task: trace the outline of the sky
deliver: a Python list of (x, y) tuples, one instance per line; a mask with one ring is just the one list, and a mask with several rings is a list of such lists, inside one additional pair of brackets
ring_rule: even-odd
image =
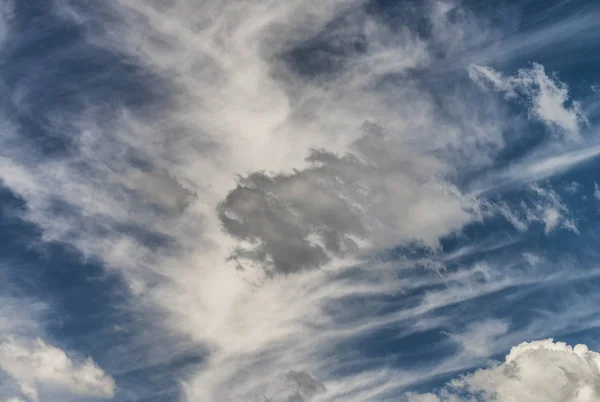
[(600, 63), (600, 3), (588, 0), (77, 0), (0, 0), (0, 402), (382, 402), (600, 402), (600, 251)]

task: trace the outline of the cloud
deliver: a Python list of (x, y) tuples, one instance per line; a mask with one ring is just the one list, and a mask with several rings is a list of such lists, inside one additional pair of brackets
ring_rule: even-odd
[(74, 361), (62, 350), (46, 343), (39, 338), (32, 342), (23, 342), (10, 339), (0, 343), (0, 368), (14, 380), (18, 383), (23, 394), (33, 401), (38, 401), (38, 387), (44, 387), (68, 392), (75, 395), (111, 399), (115, 394), (115, 384), (113, 379), (105, 373), (90, 359), (83, 361)]
[(480, 357), (490, 356), (491, 352), (488, 347), (494, 343), (495, 339), (505, 334), (508, 330), (508, 325), (506, 322), (499, 320), (488, 320), (475, 323), (469, 326), (463, 333), (457, 334), (449, 334), (450, 337), (461, 345), (466, 352), (472, 355)]
[(500, 73), (489, 67), (472, 64), (469, 68), (469, 77), (484, 88), (490, 88), (496, 91), (504, 93), (507, 98), (525, 101), (528, 106), (530, 114), (541, 121), (551, 129), (558, 129), (569, 138), (574, 139), (579, 138), (581, 125), (586, 124), (578, 103), (574, 102), (568, 107), (569, 95), (567, 85), (550, 77), (546, 73), (543, 66), (534, 62), (531, 69), (520, 69), (515, 76), (505, 77)]
[(598, 186), (596, 182), (594, 182), (594, 192), (593, 194), (595, 199), (600, 200), (600, 188)]
[(544, 227), (545, 234), (548, 234), (558, 228), (569, 230), (575, 233), (579, 233), (575, 222), (570, 216), (570, 212), (567, 206), (555, 190), (548, 186), (542, 186), (538, 184), (532, 184), (527, 190), (528, 197), (523, 197), (520, 203), (511, 207), (506, 202), (492, 203), (489, 208), (497, 211), (517, 230), (521, 232), (527, 231), (531, 223), (541, 223)]
[(440, 402), (440, 400), (436, 395), (428, 393), (429, 394), (409, 394), (408, 393), (407, 398), (409, 402)]
[[(40, 322), (44, 313), (48, 311), (48, 305), (42, 302), (20, 298), (4, 296), (0, 298), (0, 336), (11, 334), (22, 336), (34, 333), (39, 333), (42, 329)], [(8, 279), (3, 277), (3, 280), (8, 281)], [(2, 289), (7, 293), (6, 289)]]
[(535, 266), (541, 263), (543, 260), (542, 258), (534, 253), (530, 252), (524, 252), (522, 255), (524, 260), (531, 266)]
[[(316, 399), (354, 401), (374, 400), (428, 377), (466, 366), (485, 353), (484, 343), (504, 328), (476, 328), (478, 343), (463, 361), (446, 360), (437, 367), (408, 372), (393, 369), (382, 359), (381, 368), (369, 369), (368, 360), (349, 344), (383, 329), (412, 333), (439, 327), (446, 319), (431, 315), (440, 309), (540, 278), (503, 276), (484, 264), (448, 273), (422, 277), (423, 258), (384, 264), (380, 253), (397, 246), (439, 252), (440, 239), (481, 218), (478, 199), (463, 192), (458, 183), (478, 169), (489, 168), (505, 143), (503, 135), (506, 114), (501, 104), (471, 85), (454, 56), (492, 35), (474, 14), (449, 2), (428, 2), (416, 11), (430, 28), (426, 35), (419, 28), (390, 26), (357, 1), (205, 1), (200, 13), (195, 2), (180, 0), (164, 2), (120, 0), (95, 13), (73, 1), (55, 2), (57, 15), (86, 32), (60, 58), (61, 73), (69, 63), (91, 73), (84, 80), (44, 68), (38, 80), (24, 78), (11, 89), (11, 110), (45, 118), (36, 121), (63, 152), (47, 152), (11, 114), (0, 142), (0, 181), (26, 204), (21, 217), (41, 227), (44, 241), (64, 243), (122, 275), (137, 315), (135, 325), (151, 347), (124, 346), (135, 358), (122, 362), (122, 372), (190, 351), (190, 344), (205, 351), (202, 362), (181, 379), (189, 401)], [(7, 344), (26, 358), (13, 368), (15, 379), (31, 388), (53, 382), (71, 391), (104, 397), (113, 392), (110, 377), (91, 362), (76, 361), (47, 343)], [(565, 89), (535, 68), (512, 80), (489, 70), (474, 70), (501, 90), (522, 95), (539, 118), (566, 131), (579, 127), (575, 108), (564, 106)], [(517, 222), (543, 222), (548, 232), (565, 224), (567, 212), (549, 190), (540, 190), (541, 207), (528, 208)], [(39, 81), (77, 89), (71, 104), (41, 107), (36, 103)], [(409, 295), (392, 312), (384, 300), (402, 289)], [(302, 70), (290, 60), (305, 60), (319, 56), (314, 71)], [(48, 355), (57, 356), (48, 364), (59, 369), (51, 375), (35, 366)], [(144, 100), (127, 103), (122, 88)], [(251, 274), (274, 274), (255, 282)], [(145, 331), (160, 326), (162, 337)], [(303, 58), (301, 49), (318, 48)], [(342, 374), (350, 364), (356, 372)]]
[(572, 231), (578, 233), (575, 223), (572, 219), (568, 219), (568, 209), (554, 190), (535, 185), (530, 188), (537, 198), (535, 202), (534, 207), (527, 210), (526, 213), (528, 221), (533, 222), (537, 221), (543, 223), (545, 232), (548, 233), (560, 226)]
[[(563, 56), (578, 55), (583, 48), (576, 45), (582, 41), (592, 49), (598, 42), (598, 11), (594, 9), (573, 10), (567, 2), (553, 5), (545, 9), (539, 9), (530, 24), (524, 29), (518, 29), (520, 19), (518, 15), (521, 11), (518, 7), (511, 9), (505, 10), (504, 23), (510, 33), (504, 36), (503, 40), (492, 43), (470, 56), (480, 64), (488, 64), (518, 62), (526, 62), (537, 57), (541, 58), (554, 57), (557, 47), (564, 50)], [(563, 61), (555, 58), (559, 63)]]
[(14, 14), (14, 2), (11, 0), (2, 2), (0, 6), (0, 20), (1, 24), (0, 29), (0, 44), (2, 44), (6, 41), (10, 31), (10, 25), (12, 21)]
[(326, 390), (323, 384), (316, 380), (306, 372), (301, 372), (291, 371), (286, 375), (286, 379), (293, 384), (296, 389), (294, 393), (289, 396), (289, 401), (301, 402), (308, 400), (314, 396)]
[(449, 385), (437, 394), (408, 395), (410, 402), (433, 402), (490, 401), (505, 402), (522, 400), (524, 396), (531, 402), (550, 402), (554, 401), (573, 402), (591, 402), (600, 399), (598, 379), (600, 374), (600, 354), (589, 350), (584, 344), (573, 347), (561, 342), (555, 342), (551, 339), (523, 343), (513, 347), (503, 363), (499, 363), (452, 381)]
[(515, 188), (524, 184), (528, 184), (537, 182), (565, 172), (577, 166), (591, 161), (600, 154), (600, 147), (596, 145), (591, 145), (572, 150), (546, 150), (532, 155), (525, 160), (511, 164), (509, 168), (491, 172), (473, 184), (473, 195), (481, 196), (487, 192), (500, 189), (501, 190)]
[[(236, 249), (233, 256), (238, 262), (248, 259), (266, 266), (272, 264), (274, 271), (289, 273), (301, 269), (321, 266), (335, 256), (340, 257), (348, 254), (367, 253), (371, 254), (392, 246), (413, 240), (420, 241), (429, 247), (436, 248), (439, 236), (458, 229), (471, 219), (469, 201), (462, 198), (457, 189), (435, 178), (442, 165), (435, 159), (423, 157), (417, 161), (405, 158), (388, 151), (400, 148), (391, 139), (368, 132), (356, 146), (355, 153), (339, 157), (326, 151), (313, 151), (308, 159), (313, 166), (290, 175), (269, 176), (258, 172), (242, 179), (237, 188), (230, 193), (219, 207), (220, 217), (226, 230), (232, 235), (250, 243), (250, 249)], [(378, 148), (377, 161), (370, 148)], [(362, 247), (357, 243), (364, 238)], [(398, 206), (390, 210), (389, 205)]]

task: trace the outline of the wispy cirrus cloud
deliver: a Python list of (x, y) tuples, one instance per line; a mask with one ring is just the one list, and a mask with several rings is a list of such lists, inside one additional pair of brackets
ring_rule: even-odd
[(576, 102), (569, 106), (565, 104), (569, 99), (568, 90), (566, 85), (549, 77), (541, 64), (534, 63), (531, 69), (520, 69), (516, 76), (506, 77), (489, 67), (474, 65), (469, 65), (469, 75), (477, 83), (485, 87), (489, 87), (504, 94), (509, 99), (521, 99), (527, 103), (532, 116), (538, 119), (551, 128), (557, 128), (567, 136), (575, 139), (579, 137), (580, 125), (585, 124), (585, 118)]

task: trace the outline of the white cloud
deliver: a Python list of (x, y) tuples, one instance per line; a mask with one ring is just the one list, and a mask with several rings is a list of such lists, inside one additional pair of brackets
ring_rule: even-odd
[(569, 211), (567, 207), (562, 201), (557, 193), (552, 188), (544, 188), (537, 185), (530, 186), (532, 193), (536, 195), (531, 207), (526, 209), (527, 220), (531, 222), (541, 222), (544, 226), (545, 232), (549, 233), (558, 227), (562, 227), (573, 232), (579, 233), (574, 220), (569, 219)]
[(590, 351), (584, 344), (573, 347), (561, 342), (554, 342), (551, 338), (542, 341), (526, 342), (512, 348), (505, 361), (477, 371), (464, 377), (454, 380), (438, 394), (408, 395), (410, 402), (458, 402), (462, 401), (503, 402), (523, 401), (534, 402), (592, 402), (600, 399), (600, 392), (598, 378), (600, 378), (600, 353)]
[(481, 195), (490, 190), (506, 187), (516, 187), (525, 184), (534, 183), (548, 178), (552, 176), (569, 170), (580, 164), (587, 162), (596, 157), (600, 154), (600, 146), (586, 146), (576, 149), (567, 151), (554, 149), (538, 154), (534, 153), (524, 161), (512, 164), (508, 169), (501, 170), (498, 172), (492, 172), (474, 185), (473, 195)]
[(570, 216), (570, 211), (556, 191), (551, 188), (535, 184), (529, 186), (528, 191), (529, 195), (528, 199), (522, 199), (520, 203), (511, 207), (503, 201), (495, 204), (490, 204), (491, 209), (498, 212), (516, 229), (521, 232), (527, 231), (531, 223), (537, 222), (543, 224), (545, 233), (548, 234), (559, 228), (565, 229), (579, 234), (575, 221)]
[(594, 194), (593, 192), (594, 197), (598, 200), (600, 200), (600, 189), (597, 184), (598, 183), (594, 182)]
[(2, 44), (6, 41), (10, 31), (10, 27), (14, 13), (14, 3), (12, 0), (3, 1), (0, 5), (0, 44)]
[(523, 259), (531, 266), (535, 266), (542, 262), (543, 260), (542, 258), (534, 253), (530, 252), (524, 252), (523, 254), (522, 252)]
[(469, 74), (472, 80), (484, 87), (490, 87), (497, 91), (505, 93), (507, 98), (523, 99), (528, 103), (530, 114), (542, 121), (550, 128), (559, 128), (569, 137), (574, 139), (579, 137), (580, 127), (586, 123), (578, 104), (574, 102), (568, 107), (569, 95), (567, 85), (548, 76), (541, 64), (534, 63), (531, 69), (520, 69), (515, 76), (505, 77), (500, 73), (489, 67), (472, 64), (469, 68)]
[(514, 228), (522, 232), (528, 230), (528, 224), (527, 220), (523, 217), (518, 216), (506, 203), (500, 202), (495, 207), (499, 212)]
[(448, 334), (452, 339), (459, 343), (468, 354), (479, 357), (485, 357), (491, 355), (490, 346), (494, 344), (495, 339), (505, 334), (508, 330), (508, 325), (506, 322), (499, 320), (487, 320), (470, 325), (463, 333), (455, 334)]
[[(479, 217), (477, 200), (454, 187), (449, 179), (473, 168), (487, 165), (502, 146), (503, 110), (497, 103), (470, 89), (429, 90), (413, 73), (418, 70), (443, 74), (424, 39), (408, 29), (392, 30), (362, 11), (358, 1), (205, 1), (200, 13), (196, 1), (172, 0), (166, 8), (157, 2), (124, 0), (107, 4), (115, 18), (93, 21), (85, 26), (106, 28), (89, 32), (88, 40), (140, 65), (160, 81), (163, 98), (139, 115), (116, 104), (89, 107), (82, 113), (61, 112), (51, 118), (73, 142), (66, 157), (50, 158), (20, 140), (19, 126), (5, 130), (0, 146), (0, 180), (26, 202), (25, 218), (41, 227), (45, 240), (65, 243), (121, 272), (136, 298), (131, 301), (147, 318), (208, 351), (201, 367), (183, 380), (189, 401), (251, 400), (269, 397), (278, 402), (291, 396), (284, 372), (306, 373), (325, 384), (318, 400), (364, 401), (422, 379), (423, 373), (399, 373), (393, 370), (367, 371), (329, 381), (344, 363), (328, 356), (333, 347), (345, 340), (425, 315), (432, 310), (514, 285), (516, 278), (495, 278), (492, 268), (482, 266), (427, 280), (394, 277), (398, 266), (382, 265), (360, 274), (359, 280), (342, 275), (356, 269), (353, 263), (390, 247), (417, 240), (434, 249), (440, 239)], [(74, 362), (60, 350), (44, 344), (13, 346), (25, 357), (12, 365), (14, 376), (28, 392), (39, 383), (52, 383), (88, 395), (107, 396), (113, 392), (110, 378), (91, 362)], [(448, 52), (465, 50), (474, 36), (487, 32), (473, 15), (447, 2), (436, 3), (431, 41)], [(350, 52), (338, 66), (313, 79), (296, 73), (284, 59), (286, 50), (320, 37)], [(414, 308), (383, 315), (379, 304), (329, 311), (349, 299), (446, 284), (448, 288), (427, 292)], [(572, 130), (567, 108), (553, 121), (548, 115), (563, 95), (562, 88), (533, 74), (531, 95), (539, 117)], [(549, 202), (549, 212), (538, 211), (532, 216), (552, 230), (566, 213), (559, 204)], [(62, 1), (64, 15), (81, 24), (96, 17)], [(497, 325), (492, 332), (482, 331), (473, 355), (485, 355), (485, 341), (503, 328)], [(351, 18), (338, 31), (323, 33), (325, 26), (344, 18)], [(159, 350), (181, 347), (160, 339), (154, 346)], [(486, 70), (494, 85), (504, 85), (502, 76)], [(37, 368), (39, 360), (59, 369), (50, 373)], [(288, 274), (264, 277), (273, 265)], [(15, 98), (16, 107), (26, 107), (26, 98)], [(357, 41), (364, 41), (365, 51), (354, 50)], [(450, 362), (435, 373), (457, 368)], [(245, 271), (235, 271), (234, 255)], [(82, 93), (82, 105), (95, 104)], [(143, 360), (157, 351), (144, 349)], [(320, 258), (301, 260), (312, 252)]]
[(23, 394), (33, 401), (39, 401), (38, 392), (39, 387), (66, 391), (74, 395), (103, 398), (113, 398), (115, 390), (115, 384), (113, 379), (105, 373), (90, 359), (82, 361), (74, 361), (62, 349), (49, 345), (39, 338), (31, 342), (17, 341), (10, 339), (0, 343), (0, 368), (18, 384)]

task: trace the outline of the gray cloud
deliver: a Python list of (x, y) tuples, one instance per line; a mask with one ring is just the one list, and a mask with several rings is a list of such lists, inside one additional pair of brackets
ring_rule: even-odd
[(339, 158), (332, 154), (321, 151), (314, 151), (309, 160), (313, 163), (324, 162), (324, 166), (317, 166), (289, 175), (280, 175), (270, 176), (264, 173), (255, 173), (240, 180), (238, 187), (230, 193), (219, 207), (219, 215), (225, 229), (234, 236), (252, 243), (251, 249), (238, 248), (233, 254), (231, 258), (255, 260), (265, 264), (271, 263), (276, 271), (286, 273), (319, 266), (328, 261), (331, 255), (342, 255), (347, 251), (356, 251), (357, 245), (351, 236), (365, 236), (366, 230), (357, 213), (341, 195), (335, 191), (335, 178), (328, 174), (336, 167), (361, 167), (356, 160)]
[(269, 272), (289, 273), (320, 266), (332, 258), (369, 250), (381, 250), (404, 241), (418, 241), (435, 248), (440, 233), (457, 228), (470, 219), (469, 206), (449, 184), (443, 182), (440, 171), (443, 165), (435, 159), (425, 156), (415, 158), (402, 153), (401, 143), (371, 123), (364, 126), (364, 135), (352, 145), (352, 151), (342, 156), (322, 150), (312, 150), (307, 160), (309, 167), (286, 174), (253, 173), (240, 179), (237, 188), (230, 192), (218, 208), (220, 219), (226, 231), (245, 243), (236, 248), (231, 256), (242, 268), (245, 262), (265, 266)]
[(293, 384), (296, 389), (296, 392), (289, 396), (290, 401), (299, 402), (303, 402), (308, 400), (319, 393), (324, 392), (326, 389), (323, 384), (315, 379), (309, 374), (303, 371), (291, 371), (286, 375), (286, 379)]

